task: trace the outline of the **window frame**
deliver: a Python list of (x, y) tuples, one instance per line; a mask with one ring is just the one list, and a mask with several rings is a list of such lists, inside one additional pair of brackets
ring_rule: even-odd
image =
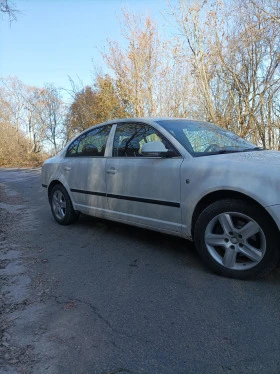
[[(111, 124), (97, 126), (93, 126), (93, 127), (83, 132), (74, 139), (69, 145), (65, 153), (65, 158), (78, 158), (82, 157), (83, 158), (87, 157), (94, 158), (102, 158), (107, 157), (106, 155), (106, 151), (109, 145), (109, 139), (112, 132), (113, 126), (115, 124), (109, 123)], [(96, 129), (100, 129), (103, 128), (109, 128), (109, 130), (105, 146), (104, 155), (94, 155), (78, 154), (77, 152), (81, 141), (87, 137), (89, 133)], [(75, 154), (71, 155), (68, 154), (70, 148), (76, 141), (77, 143)], [(98, 131), (97, 134), (95, 135), (98, 135)]]
[(164, 158), (160, 156), (118, 156), (114, 156), (114, 143), (116, 134), (118, 127), (118, 126), (131, 125), (136, 125), (147, 126), (151, 128), (152, 128), (156, 135), (160, 136), (161, 138), (165, 140), (166, 143), (170, 145), (172, 150), (174, 151), (175, 155), (175, 156), (171, 158), (181, 158), (183, 157), (174, 144), (159, 130), (155, 127), (149, 123), (141, 122), (119, 122), (114, 124), (114, 132), (112, 135), (112, 141), (110, 153), (112, 158), (122, 158), (120, 159), (127, 158), (139, 159), (160, 158)]

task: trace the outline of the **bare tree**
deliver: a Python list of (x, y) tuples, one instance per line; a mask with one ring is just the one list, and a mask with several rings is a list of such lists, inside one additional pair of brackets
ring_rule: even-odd
[(64, 135), (63, 126), (64, 126), (66, 110), (58, 89), (52, 85), (47, 85), (43, 88), (28, 86), (24, 84), (16, 78), (2, 78), (0, 88), (0, 107), (5, 115), (6, 122), (10, 124), (10, 126), (14, 128), (17, 141), (20, 145), (22, 139), (28, 139), (28, 146), (26, 150), (29, 155), (41, 153), (44, 148), (47, 149), (53, 148), (56, 153), (62, 144), (62, 138)]
[(43, 88), (36, 92), (36, 99), (34, 105), (36, 118), (37, 116), (37, 121), (41, 129), (41, 133), (40, 137), (42, 143), (48, 146), (48, 148), (50, 144), (52, 148), (52, 153), (56, 154), (61, 148), (63, 144), (64, 132), (64, 126), (66, 114), (66, 106), (63, 101), (61, 97), (59, 89), (52, 84), (48, 84)]
[(139, 117), (148, 116), (188, 116), (194, 112), (195, 104), (193, 93), (193, 82), (191, 78), (189, 57), (183, 49), (182, 43), (178, 38), (164, 39), (160, 34), (156, 24), (148, 15), (147, 17), (131, 14), (123, 10), (122, 32), (126, 43), (122, 44), (115, 41), (108, 41), (108, 49), (103, 55), (105, 61), (112, 71), (119, 96), (129, 103), (131, 115)]
[(163, 46), (159, 38), (157, 27), (150, 17), (139, 17), (124, 11), (123, 14), (123, 36), (126, 41), (126, 47), (122, 47), (118, 42), (112, 41), (108, 41), (108, 51), (103, 54), (104, 60), (112, 70), (116, 80), (116, 85), (119, 92), (123, 99), (130, 103), (133, 114), (138, 117), (148, 115), (148, 116), (155, 115), (157, 111), (157, 87), (164, 78), (164, 71), (163, 62), (161, 58)]
[(2, 78), (0, 88), (0, 165), (22, 165), (30, 163), (28, 162), (37, 163), (41, 158), (41, 154), (33, 152), (35, 150), (32, 137), (28, 137), (27, 124), (32, 122), (32, 115), (28, 114), (26, 99), (27, 87), (15, 78), (9, 78), (5, 80)]
[(279, 130), (279, 116), (277, 117), (280, 78), (279, 71), (279, 28), (276, 23), (271, 28), (271, 19), (254, 3), (263, 4), (263, 0), (254, 0), (254, 2), (245, 2), (240, 0), (224, 3), (220, 0), (214, 0), (210, 1), (198, 0), (191, 1), (181, 0), (178, 8), (173, 10), (185, 49), (192, 57), (192, 75), (197, 87), (197, 98), (201, 103), (201, 107), (205, 119), (215, 122), (265, 147), (277, 148), (279, 143), (278, 136)]
[(249, 0), (249, 4), (250, 3), (256, 8), (263, 13), (264, 18), (265, 16), (265, 21), (269, 21), (273, 24), (276, 23), (280, 25), (280, 4), (278, 0)]
[(10, 22), (15, 21), (17, 18), (18, 10), (13, 3), (13, 2), (6, 0), (0, 0), (0, 13), (1, 13), (8, 16)]
[(25, 88), (21, 81), (14, 77), (9, 77), (5, 79), (3, 78), (0, 79), (0, 103), (1, 109), (2, 119), (9, 123), (14, 127), (15, 131), (14, 133), (16, 138), (17, 143), (20, 144), (21, 139), (25, 129), (24, 129), (22, 121), (24, 114), (25, 106), (24, 99), (22, 95), (23, 91)]

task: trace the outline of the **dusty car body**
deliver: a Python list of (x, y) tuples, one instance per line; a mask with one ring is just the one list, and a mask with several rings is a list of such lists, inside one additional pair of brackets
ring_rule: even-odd
[(94, 216), (122, 222), (194, 240), (202, 259), (215, 271), (223, 275), (241, 279), (261, 277), (269, 272), (275, 265), (279, 259), (278, 240), (280, 221), (279, 169), (280, 163), (280, 152), (263, 150), (228, 132), (207, 123), (181, 119), (159, 118), (139, 118), (110, 121), (86, 130), (70, 142), (58, 155), (47, 160), (42, 167), (42, 185), (46, 188), (54, 217), (59, 224), (68, 224), (76, 220), (78, 212)]

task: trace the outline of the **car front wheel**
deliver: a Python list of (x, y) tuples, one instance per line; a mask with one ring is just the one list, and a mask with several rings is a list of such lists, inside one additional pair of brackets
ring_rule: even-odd
[(199, 216), (194, 229), (194, 239), (198, 252), (206, 264), (214, 271), (222, 275), (238, 279), (246, 279), (261, 278), (270, 272), (276, 265), (279, 259), (278, 237), (278, 233), (274, 224), (261, 209), (249, 202), (240, 200), (226, 199), (212, 203)]
[(64, 225), (68, 225), (76, 221), (77, 217), (78, 217), (73, 208), (71, 200), (66, 190), (63, 186), (58, 184), (54, 186), (51, 192), (50, 198), (50, 202), (52, 213), (55, 219), (59, 224)]

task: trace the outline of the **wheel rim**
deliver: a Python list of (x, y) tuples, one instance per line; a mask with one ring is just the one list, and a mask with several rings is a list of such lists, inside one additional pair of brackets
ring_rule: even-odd
[(205, 241), (206, 247), (211, 257), (221, 265), (227, 268), (235, 270), (243, 270), (255, 267), (262, 259), (266, 251), (266, 241), (264, 233), (259, 224), (250, 217), (241, 213), (231, 212), (225, 212), (213, 218), (206, 227), (205, 236)]
[(54, 192), (52, 200), (52, 204), (54, 215), (60, 220), (64, 218), (66, 214), (66, 203), (65, 198), (62, 192), (58, 190)]

